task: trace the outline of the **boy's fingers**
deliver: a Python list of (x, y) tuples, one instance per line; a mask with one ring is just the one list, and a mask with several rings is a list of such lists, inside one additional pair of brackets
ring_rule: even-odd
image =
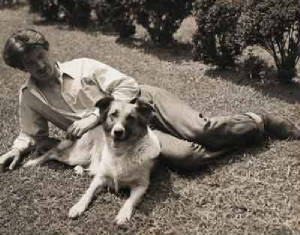
[(20, 156), (15, 156), (12, 162), (9, 167), (9, 170), (13, 170), (17, 164), (20, 160)]
[(81, 130), (80, 128), (76, 128), (73, 133), (74, 133), (75, 136), (79, 137), (79, 134)]
[(69, 126), (67, 130), (67, 133), (70, 134), (73, 132), (74, 126), (73, 124)]

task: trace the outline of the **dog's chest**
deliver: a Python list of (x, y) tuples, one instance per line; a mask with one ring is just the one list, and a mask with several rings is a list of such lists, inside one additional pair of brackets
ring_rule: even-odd
[(112, 154), (108, 152), (108, 159), (104, 162), (107, 174), (115, 181), (118, 181), (119, 185), (123, 185), (125, 186), (134, 182), (143, 181), (148, 180), (150, 170), (154, 164), (152, 159), (146, 159), (139, 156), (112, 156)]
[(122, 149), (117, 148), (113, 148), (108, 144), (105, 145), (102, 154), (102, 159), (101, 163), (106, 174), (121, 185), (127, 186), (125, 185), (131, 184), (135, 182), (139, 183), (144, 182), (142, 183), (148, 182), (151, 169), (154, 163), (154, 159), (159, 155), (160, 151), (160, 146), (158, 140), (156, 136), (151, 135), (152, 133), (147, 136), (137, 143), (131, 148), (127, 148), (126, 151), (122, 152)]

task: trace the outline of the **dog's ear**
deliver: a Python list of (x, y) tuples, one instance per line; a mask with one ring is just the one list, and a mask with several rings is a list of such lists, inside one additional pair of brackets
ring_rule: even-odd
[(100, 112), (100, 123), (103, 123), (105, 121), (107, 113), (108, 113), (109, 107), (111, 103), (114, 99), (112, 96), (107, 96), (103, 98), (98, 101), (95, 106), (99, 108)]
[(130, 104), (134, 104), (138, 102), (137, 101), (141, 96), (141, 88), (140, 90), (139, 88), (138, 93), (135, 98), (131, 99), (129, 102)]
[(152, 116), (155, 111), (153, 107), (153, 106), (143, 99), (139, 98), (136, 100), (137, 110), (140, 115), (141, 113), (142, 118), (148, 123), (152, 117)]

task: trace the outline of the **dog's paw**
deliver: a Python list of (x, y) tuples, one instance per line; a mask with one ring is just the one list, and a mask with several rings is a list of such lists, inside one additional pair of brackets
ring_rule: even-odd
[(79, 216), (85, 211), (86, 207), (84, 204), (79, 202), (79, 203), (76, 204), (70, 209), (68, 214), (69, 218), (75, 218)]
[(129, 221), (132, 215), (132, 209), (128, 207), (122, 207), (115, 219), (115, 222), (119, 225), (121, 225)]
[(83, 175), (84, 173), (84, 168), (82, 166), (76, 165), (78, 166), (74, 167), (75, 174), (79, 175)]
[(30, 160), (29, 160), (22, 166), (25, 167), (31, 167), (39, 165), (38, 163), (39, 162), (34, 159)]

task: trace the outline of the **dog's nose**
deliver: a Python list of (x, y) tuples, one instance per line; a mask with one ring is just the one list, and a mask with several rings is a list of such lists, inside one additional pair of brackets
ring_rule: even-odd
[(119, 138), (123, 136), (124, 130), (115, 130), (114, 133), (115, 137)]
[(125, 130), (123, 126), (121, 125), (117, 125), (113, 128), (112, 133), (113, 138), (117, 139), (118, 140), (122, 140), (125, 136)]

